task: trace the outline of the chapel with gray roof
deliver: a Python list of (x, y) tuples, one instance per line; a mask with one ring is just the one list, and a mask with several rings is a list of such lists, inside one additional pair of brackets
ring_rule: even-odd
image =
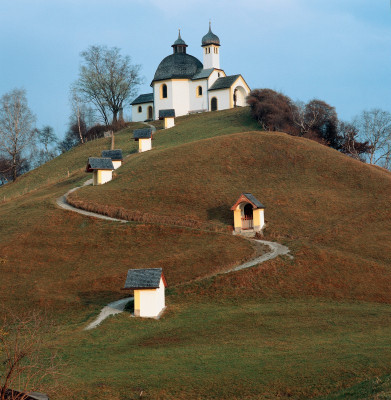
[(174, 110), (176, 117), (194, 113), (222, 110), (246, 105), (246, 98), (250, 91), (249, 87), (241, 74), (227, 75), (220, 65), (220, 51), (221, 45), (220, 38), (212, 32), (211, 24), (209, 22), (209, 31), (201, 38), (201, 45), (203, 56), (203, 62), (188, 53), (188, 46), (182, 37), (180, 30), (177, 38), (172, 45), (172, 53), (166, 57), (159, 63), (151, 83), (152, 93), (141, 94), (132, 101), (132, 121), (157, 120), (161, 115), (160, 110)]

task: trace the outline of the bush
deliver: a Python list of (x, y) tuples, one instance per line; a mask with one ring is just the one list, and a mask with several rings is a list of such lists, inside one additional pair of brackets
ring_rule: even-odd
[(292, 111), (293, 104), (290, 98), (281, 93), (268, 89), (256, 89), (251, 91), (247, 99), (247, 103), (250, 107), (252, 116), (258, 121), (265, 130), (272, 131), (280, 131), (292, 134), (297, 134), (297, 130), (294, 125)]

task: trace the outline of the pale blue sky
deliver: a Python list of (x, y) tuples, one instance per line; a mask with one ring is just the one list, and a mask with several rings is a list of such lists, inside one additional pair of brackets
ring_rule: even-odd
[[(25, 87), (30, 107), (37, 116), (39, 127), (48, 124), (53, 126), (58, 136), (63, 138), (70, 112), (68, 98), (70, 84), (77, 78), (81, 51), (94, 43), (120, 47), (123, 53), (131, 56), (134, 63), (141, 64), (145, 83), (140, 89), (140, 93), (151, 92), (149, 85), (160, 61), (172, 52), (171, 45), (177, 36), (177, 29), (181, 28), (182, 36), (189, 46), (188, 52), (202, 60), (201, 39), (208, 29), (208, 20), (212, 19), (212, 29), (221, 39), (221, 67), (229, 74), (241, 73), (251, 88), (270, 88), (281, 91), (294, 99), (308, 100), (317, 97), (335, 106), (341, 119), (350, 119), (363, 109), (377, 107), (391, 111), (391, 13), (389, 0), (138, 0), (0, 0), (0, 95), (16, 87)], [(124, 113), (130, 115), (130, 107)]]

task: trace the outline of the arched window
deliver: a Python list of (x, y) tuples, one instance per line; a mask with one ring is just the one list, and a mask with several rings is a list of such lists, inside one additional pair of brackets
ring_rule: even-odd
[(142, 106), (138, 106), (138, 112), (141, 113), (142, 111)]
[(153, 119), (153, 110), (152, 106), (149, 106), (148, 109), (148, 119)]
[(161, 97), (162, 99), (167, 98), (167, 86), (166, 84), (162, 84), (161, 87)]
[(203, 93), (202, 88), (202, 86), (198, 86), (197, 89), (197, 97), (201, 97)]
[(218, 110), (218, 102), (216, 97), (213, 97), (211, 100), (211, 111), (215, 111)]

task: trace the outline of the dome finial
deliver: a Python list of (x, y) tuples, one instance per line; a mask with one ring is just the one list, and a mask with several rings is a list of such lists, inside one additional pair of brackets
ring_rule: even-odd
[(178, 52), (182, 53), (186, 53), (186, 49), (187, 45), (183, 39), (181, 37), (181, 30), (179, 27), (178, 32), (178, 37), (177, 39), (172, 46), (174, 50), (173, 49), (174, 53), (178, 53)]
[(213, 44), (214, 45), (220, 46), (220, 41), (219, 37), (212, 32), (211, 27), (211, 18), (209, 21), (209, 30), (207, 34), (202, 38), (202, 47)]

